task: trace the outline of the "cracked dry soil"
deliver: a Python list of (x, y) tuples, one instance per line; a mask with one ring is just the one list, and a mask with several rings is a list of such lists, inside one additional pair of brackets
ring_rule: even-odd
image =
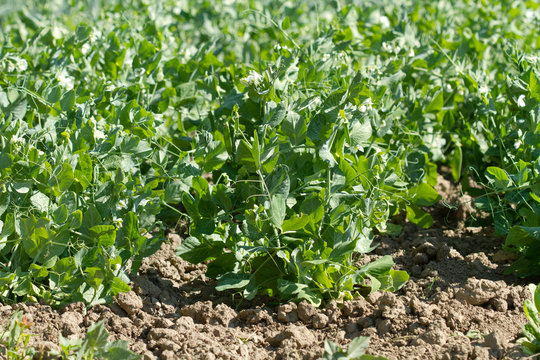
[(58, 348), (58, 334), (73, 338), (82, 338), (91, 324), (103, 319), (112, 339), (128, 340), (132, 350), (142, 355), (142, 359), (318, 359), (322, 357), (324, 340), (328, 338), (346, 348), (353, 338), (362, 335), (372, 337), (368, 353), (385, 356), (389, 359), (517, 359), (526, 357), (515, 342), (521, 335), (521, 328), (526, 321), (523, 311), (523, 302), (529, 295), (526, 285), (539, 279), (522, 280), (502, 274), (512, 259), (500, 250), (504, 238), (495, 235), (491, 229), (466, 226), (470, 214), (469, 197), (441, 176), (437, 188), (447, 203), (461, 204), (452, 209), (441, 205), (433, 210), (435, 226), (426, 231), (406, 222), (400, 238), (378, 237), (379, 246), (373, 253), (360, 258), (359, 263), (365, 263), (387, 254), (393, 257), (397, 268), (408, 272), (412, 278), (398, 293), (379, 292), (341, 304), (332, 302), (318, 309), (304, 302), (280, 304), (274, 299), (259, 297), (249, 302), (227, 293), (215, 292), (215, 281), (205, 277), (206, 266), (188, 264), (173, 253), (182, 240), (178, 234), (171, 234), (158, 252), (145, 260), (138, 275), (132, 277), (132, 291), (118, 295), (115, 302), (109, 306), (99, 305), (86, 310), (82, 303), (73, 303), (57, 311), (44, 304), (21, 304), (0, 306), (0, 323), (5, 324), (14, 311), (20, 308), (33, 323), (31, 345), (42, 350), (45, 360), (50, 349)]

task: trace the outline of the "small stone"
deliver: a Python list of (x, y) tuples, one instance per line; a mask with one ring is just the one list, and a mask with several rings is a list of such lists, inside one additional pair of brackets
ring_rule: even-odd
[(338, 304), (335, 300), (331, 300), (327, 305), (325, 309), (325, 312), (328, 317), (330, 323), (334, 323), (338, 321), (341, 315), (341, 310)]
[(389, 332), (390, 332), (392, 323), (391, 322), (389, 319), (385, 319), (377, 322), (377, 326), (376, 326), (378, 334), (381, 336), (383, 336)]
[(443, 330), (439, 329), (433, 329), (424, 333), (421, 337), (426, 343), (434, 345), (444, 345), (447, 341), (447, 336)]
[(456, 249), (452, 248), (450, 248), (450, 250), (448, 254), (448, 257), (451, 259), (464, 260), (464, 258)]
[(449, 246), (445, 244), (440, 247), (437, 253), (436, 259), (438, 260), (436, 261), (441, 261), (446, 260), (449, 256), (450, 252), (450, 248)]
[(452, 311), (449, 311), (447, 316), (446, 319), (446, 323), (449, 328), (453, 330), (463, 330), (468, 327), (469, 324), (467, 319), (461, 313)]
[(312, 323), (313, 327), (317, 329), (321, 329), (327, 326), (329, 321), (328, 317), (326, 315), (322, 314), (315, 314), (312, 318)]
[(429, 261), (428, 255), (424, 253), (419, 253), (415, 255), (413, 259), (413, 263), (417, 265), (423, 265), (428, 263)]
[(157, 360), (157, 358), (153, 353), (149, 351), (145, 351), (142, 355), (142, 356), (141, 360)]
[(310, 322), (311, 321), (311, 317), (317, 313), (317, 309), (310, 303), (304, 300), (299, 303), (297, 307), (297, 311), (299, 319), (306, 323)]
[(154, 327), (159, 328), (169, 328), (173, 327), (174, 323), (173, 321), (167, 318), (156, 318), (153, 324)]
[(420, 276), (422, 272), (422, 267), (419, 265), (414, 265), (411, 270), (411, 275), (418, 277), (420, 277)]
[[(243, 309), (238, 314), (238, 319), (251, 324), (257, 324), (263, 321), (267, 323), (271, 323), (272, 319), (266, 310), (262, 309)], [(300, 305), (297, 311), (300, 318)]]
[(504, 281), (498, 281), (496, 282), (485, 279), (481, 279), (469, 278), (465, 284), (464, 288), (458, 291), (455, 295), (456, 299), (474, 305), (481, 305), (486, 303), (493, 298), (500, 296), (506, 296), (508, 290)]
[(490, 303), (496, 311), (502, 312), (506, 312), (508, 309), (508, 302), (505, 300), (498, 297), (497, 297), (490, 299)]
[(363, 329), (365, 329), (373, 326), (374, 324), (374, 320), (372, 317), (368, 316), (363, 318), (362, 318), (356, 323)]
[(423, 253), (424, 253), (430, 258), (435, 258), (438, 249), (432, 243), (428, 242), (424, 242), (419, 248), (419, 250)]
[(501, 334), (497, 331), (493, 331), (486, 336), (484, 340), (485, 345), (490, 348), (490, 353), (496, 358), (502, 358), (508, 345), (507, 339)]
[(423, 278), (430, 278), (428, 277), (434, 278), (438, 276), (438, 271), (434, 269), (432, 269), (428, 267), (427, 267), (422, 271), (421, 276)]
[(392, 306), (396, 305), (397, 301), (397, 297), (394, 293), (388, 292), (384, 292), (379, 301), (379, 305), (381, 306), (383, 305)]
[(368, 312), (371, 306), (362, 296), (360, 298), (344, 302), (342, 309), (343, 315), (350, 317), (356, 317), (361, 316), (365, 313)]
[(382, 296), (383, 294), (379, 291), (369, 294), (368, 297), (366, 299), (369, 303), (373, 305), (377, 304), (379, 300)]
[(119, 293), (116, 298), (116, 301), (121, 308), (129, 315), (134, 314), (136, 310), (139, 310), (143, 308), (143, 303), (141, 298), (133, 291), (130, 291), (125, 293)]
[(297, 305), (294, 303), (287, 303), (289, 304), (284, 304), (279, 306), (278, 309), (278, 321), (285, 323), (292, 323), (297, 322), (299, 317), (298, 318)]
[(80, 327), (83, 323), (83, 315), (77, 312), (69, 311), (61, 314), (62, 328), (62, 332), (63, 336), (67, 336), (81, 333), (81, 329)]
[(276, 335), (268, 338), (265, 340), (272, 346), (281, 346), (286, 340), (291, 339), (295, 343), (296, 347), (302, 347), (311, 346), (318, 341), (313, 334), (305, 326), (287, 325), (287, 328)]
[(489, 350), (487, 348), (480, 346), (474, 346), (472, 351), (473, 359), (484, 360), (489, 360), (490, 358)]
[(353, 334), (359, 331), (359, 328), (357, 323), (355, 322), (349, 322), (346, 326), (346, 333), (349, 334)]
[[(172, 360), (177, 359), (177, 357), (173, 350), (166, 350), (161, 353), (161, 359), (164, 360)], [(208, 359), (208, 357), (205, 358)]]

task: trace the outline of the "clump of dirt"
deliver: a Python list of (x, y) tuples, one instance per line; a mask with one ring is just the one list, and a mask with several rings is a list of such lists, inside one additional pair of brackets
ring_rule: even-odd
[(0, 318), (4, 324), (16, 309), (21, 309), (34, 324), (31, 345), (45, 353), (58, 348), (58, 334), (71, 338), (82, 338), (90, 324), (103, 320), (113, 340), (120, 339), (128, 340), (132, 350), (142, 355), (142, 359), (321, 359), (325, 338), (345, 347), (356, 336), (371, 336), (369, 353), (385, 356), (389, 359), (495, 359), (525, 357), (514, 341), (521, 336), (521, 328), (526, 321), (523, 311), (523, 302), (529, 295), (525, 285), (538, 279), (521, 280), (503, 274), (511, 259), (500, 251), (503, 238), (494, 234), (493, 230), (467, 226), (466, 220), (472, 211), (471, 202), (450, 182), (440, 176), (438, 190), (446, 195), (445, 201), (454, 204), (453, 208), (443, 206), (433, 209), (437, 227), (426, 231), (408, 223), (399, 238), (379, 237), (377, 251), (359, 260), (364, 263), (388, 254), (393, 257), (398, 269), (406, 270), (412, 278), (398, 293), (379, 292), (341, 304), (334, 301), (319, 309), (305, 302), (280, 304), (273, 299), (259, 298), (252, 302), (247, 302), (230, 294), (215, 292), (215, 281), (205, 277), (206, 266), (188, 264), (173, 253), (183, 240), (177, 234), (170, 234), (169, 239), (156, 254), (144, 260), (138, 275), (132, 277), (132, 291), (118, 295), (113, 305), (99, 305), (87, 310), (81, 303), (71, 304), (58, 312), (43, 304), (22, 304), (0, 307)]

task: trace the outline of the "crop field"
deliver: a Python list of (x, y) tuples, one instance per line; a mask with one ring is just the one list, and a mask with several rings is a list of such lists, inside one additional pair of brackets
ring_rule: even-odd
[(449, 0), (290, 1), (278, 0), (26, 0), (0, 0), (0, 359), (532, 359), (540, 350), (540, 264), (540, 7), (539, 1)]

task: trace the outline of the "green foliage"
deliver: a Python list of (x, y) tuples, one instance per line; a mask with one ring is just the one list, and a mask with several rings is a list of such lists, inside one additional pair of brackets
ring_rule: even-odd
[(349, 346), (346, 352), (330, 340), (325, 340), (323, 360), (384, 360), (387, 358), (380, 356), (376, 356), (365, 354), (366, 350), (369, 345), (369, 337), (360, 336), (353, 339), (349, 345)]
[(119, 340), (112, 342), (108, 341), (109, 334), (105, 328), (102, 320), (89, 327), (84, 339), (67, 339), (60, 335), (60, 343), (61, 353), (52, 355), (58, 355), (62, 359), (72, 359), (91, 360), (95, 359), (104, 360), (135, 360), (140, 358), (140, 356), (130, 351), (128, 347), (128, 342), (124, 340)]
[(533, 299), (526, 299), (524, 305), (524, 311), (529, 323), (524, 326), (522, 331), (525, 337), (519, 340), (523, 347), (523, 350), (529, 355), (538, 355), (540, 352), (540, 316), (539, 312), (540, 306), (540, 287), (530, 283), (529, 288)]
[(187, 216), (190, 221), (189, 236), (176, 253), (192, 263), (208, 261), (208, 276), (218, 279), (218, 289), (239, 291), (249, 298), (261, 293), (318, 303), (327, 298), (341, 299), (379, 289), (397, 290), (407, 279), (406, 274), (393, 270), (388, 257), (359, 269), (354, 264), (357, 256), (373, 250), (375, 233), (398, 235), (402, 226), (389, 221), (401, 213), (420, 227), (429, 228), (434, 221), (426, 209), (441, 199), (434, 189), (439, 164), (451, 165), (454, 180), (473, 178), (484, 185), (483, 190), (464, 187), (477, 198), (476, 207), (491, 213), (497, 232), (510, 235), (506, 247), (522, 256), (512, 269), (525, 276), (539, 267), (532, 235), (513, 230), (540, 227), (539, 154), (540, 131), (537, 16), (538, 5), (534, 2), (408, 1), (359, 2), (265, 1), (83, 1), (61, 0), (47, 2), (29, 1), (1, 14), (0, 92), (0, 296), (7, 301), (44, 299), (55, 306), (72, 300), (93, 304), (109, 300), (118, 292), (127, 290), (128, 273), (137, 271), (143, 258), (156, 250), (163, 238), (161, 230)]
[(25, 316), (22, 311), (16, 311), (10, 319), (8, 324), (0, 332), (0, 354), (3, 359), (23, 360), (28, 359), (32, 359), (35, 353), (35, 349), (29, 346), (30, 334), (26, 333), (26, 332), (32, 325)]
[[(103, 321), (99, 321), (89, 327), (84, 339), (66, 339), (60, 333), (60, 353), (50, 353), (49, 356), (56, 356), (60, 359), (95, 360), (93, 359), (106, 360), (135, 360), (140, 358), (140, 355), (135, 354), (129, 350), (127, 341), (121, 340), (110, 342), (108, 340), (109, 335), (104, 326)], [(12, 316), (8, 324), (0, 333), (0, 354), (3, 359), (23, 360), (35, 358), (36, 354), (38, 354), (34, 348), (29, 346), (29, 340), (32, 335), (26, 332), (32, 327), (33, 323), (29, 323), (22, 311), (16, 311)]]

